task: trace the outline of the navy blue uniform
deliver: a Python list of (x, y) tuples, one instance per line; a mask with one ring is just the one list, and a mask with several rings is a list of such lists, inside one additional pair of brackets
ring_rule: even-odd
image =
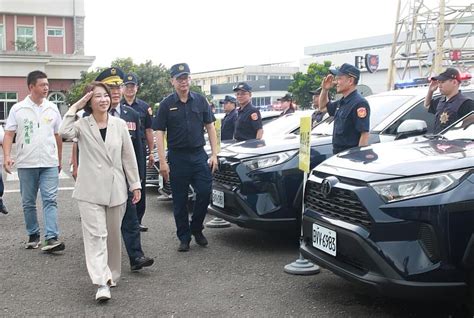
[(261, 115), (258, 109), (249, 102), (244, 108), (240, 107), (238, 111), (238, 117), (235, 123), (235, 128), (234, 137), (237, 141), (241, 141), (253, 139), (256, 139), (257, 131), (262, 128), (262, 122)]
[[(212, 182), (211, 170), (207, 162), (208, 157), (203, 147), (205, 143), (203, 132), (204, 126), (213, 122), (213, 116), (207, 101), (202, 95), (190, 91), (186, 104), (182, 102), (176, 93), (171, 94), (162, 101), (153, 122), (153, 130), (167, 131), (168, 155), (168, 160), (170, 167), (170, 181), (171, 185), (175, 220), (177, 229), (177, 235), (180, 241), (189, 243), (192, 233), (201, 233), (210, 198)], [(188, 191), (190, 183), (196, 192), (196, 197), (191, 222), (187, 211)]]
[(140, 136), (142, 145), (143, 159), (143, 165), (145, 168), (145, 172), (141, 182), (142, 192), (141, 200), (136, 204), (137, 214), (138, 219), (140, 224), (142, 223), (142, 220), (145, 213), (146, 205), (146, 171), (147, 159), (146, 161), (147, 150), (146, 129), (151, 129), (152, 122), (151, 115), (151, 109), (149, 105), (140, 99), (136, 98), (129, 106), (124, 98), (121, 104), (128, 106), (137, 111), (140, 117)]
[(236, 119), (237, 121), (238, 114), (236, 109), (233, 110), (227, 114), (225, 116), (222, 121), (221, 132), (221, 140), (230, 140), (234, 138), (235, 125)]
[[(121, 230), (124, 242), (132, 265), (134, 265), (134, 260), (144, 256), (141, 243), (139, 224), (137, 214), (136, 205), (132, 203), (133, 193), (129, 191), (126, 210), (122, 222)], [(121, 104), (120, 109), (120, 118), (125, 121), (133, 144), (138, 166), (141, 181), (144, 179), (145, 173), (145, 169), (143, 157), (142, 144), (140, 134), (140, 120), (138, 112), (127, 106)]]
[(333, 142), (333, 153), (335, 154), (347, 149), (358, 146), (360, 138), (362, 132), (368, 132), (370, 127), (370, 108), (367, 100), (363, 97), (355, 90), (348, 95), (335, 102), (329, 102), (327, 105), (327, 110), (329, 115), (334, 117)]
[(290, 107), (285, 111), (284, 111), (279, 115), (280, 117), (285, 115), (290, 114), (295, 112), (295, 109), (291, 107)]
[(432, 100), (429, 107), (428, 111), (436, 115), (434, 133), (439, 133), (439, 132), (467, 114), (472, 111), (474, 111), (474, 102), (460, 92), (454, 96), (450, 99), (446, 101), (446, 97), (442, 97)]

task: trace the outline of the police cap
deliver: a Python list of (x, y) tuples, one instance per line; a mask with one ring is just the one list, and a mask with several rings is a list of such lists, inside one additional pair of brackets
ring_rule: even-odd
[(133, 73), (130, 73), (126, 75), (124, 79), (124, 83), (125, 85), (129, 84), (133, 84), (138, 85), (138, 80), (137, 76)]
[(172, 78), (176, 78), (181, 76), (184, 75), (189, 75), (190, 73), (190, 69), (187, 63), (180, 63), (172, 66), (171, 65), (170, 71), (170, 75)]
[(322, 90), (320, 86), (319, 88), (318, 88), (315, 90), (310, 91), (308, 92), (312, 95), (319, 95), (321, 94), (321, 90)]
[(360, 76), (360, 70), (358, 69), (354, 66), (350, 64), (346, 63), (345, 62), (342, 66), (337, 69), (329, 69), (330, 73), (336, 76), (345, 75), (355, 78), (357, 80), (359, 80)]
[(219, 100), (219, 104), (224, 104), (228, 102), (236, 104), (237, 103), (236, 99), (232, 96), (228, 95), (226, 95), (224, 99), (220, 101)]
[(280, 102), (287, 101), (293, 101), (293, 98), (291, 94), (287, 93), (288, 94), (284, 94), (286, 95), (282, 97), (277, 99), (277, 101), (282, 101)]
[(116, 67), (111, 67), (113, 68), (108, 68), (104, 70), (97, 76), (95, 80), (103, 83), (107, 85), (115, 86), (122, 85), (124, 77), (124, 73), (120, 68)]
[(239, 82), (236, 87), (233, 88), (233, 91), (236, 92), (240, 90), (243, 91), (250, 92), (252, 91), (252, 87), (246, 83), (244, 82)]
[(432, 80), (441, 81), (452, 79), (456, 79), (459, 82), (461, 82), (460, 74), (459, 71), (453, 68), (448, 68), (443, 72), (441, 73), (437, 76), (431, 78)]

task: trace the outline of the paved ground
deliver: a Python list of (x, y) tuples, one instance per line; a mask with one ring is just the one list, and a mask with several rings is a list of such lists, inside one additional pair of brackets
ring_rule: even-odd
[[(24, 250), (23, 243), (26, 238), (17, 180), (6, 181), (5, 201), (11, 212), (8, 216), (0, 215), (0, 316), (147, 316), (170, 317), (451, 317), (458, 313), (454, 304), (438, 302), (409, 302), (371, 295), (366, 291), (324, 270), (319, 275), (306, 277), (288, 275), (283, 272), (284, 265), (296, 259), (298, 246), (290, 237), (242, 229), (235, 226), (227, 229), (206, 229), (205, 233), (210, 241), (209, 248), (202, 248), (192, 243), (190, 253), (178, 253), (171, 203), (156, 201), (156, 188), (149, 188), (147, 192), (148, 203), (145, 223), (151, 230), (143, 234), (142, 239), (145, 252), (156, 259), (155, 265), (138, 273), (130, 273), (127, 255), (123, 255), (123, 277), (117, 288), (112, 290), (112, 300), (103, 306), (94, 302), (95, 289), (89, 279), (85, 266), (79, 215), (76, 204), (71, 198), (73, 181), (66, 172), (60, 182), (59, 205), (61, 237), (66, 243), (66, 250), (56, 255), (45, 254), (38, 250)], [(64, 152), (65, 164), (70, 152), (70, 145), (66, 143)]]

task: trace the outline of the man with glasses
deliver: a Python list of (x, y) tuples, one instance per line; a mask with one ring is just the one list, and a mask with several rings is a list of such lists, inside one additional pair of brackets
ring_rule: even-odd
[[(126, 122), (128, 129), (134, 148), (141, 181), (144, 178), (145, 170), (140, 132), (140, 121), (139, 114), (133, 109), (120, 103), (122, 95), (124, 72), (119, 68), (112, 67), (105, 70), (98, 75), (95, 81), (100, 81), (108, 86), (110, 90), (111, 107), (109, 111), (110, 115), (118, 117), (122, 119)], [(127, 207), (123, 218), (121, 227), (122, 235), (129, 257), (132, 271), (137, 271), (145, 267), (150, 266), (154, 263), (154, 259), (145, 256), (141, 245), (141, 241), (139, 223), (137, 215), (136, 205), (132, 203), (133, 194), (129, 190), (128, 194)], [(142, 188), (142, 196), (145, 195)]]
[[(138, 90), (138, 79), (136, 75), (132, 73), (125, 75), (122, 104), (130, 107), (137, 111), (140, 116), (140, 137), (142, 145), (142, 149), (143, 153), (142, 160), (144, 159), (143, 166), (146, 166), (147, 144), (150, 151), (148, 166), (152, 167), (154, 163), (154, 158), (152, 153), (154, 145), (153, 134), (153, 130), (151, 127), (151, 122), (152, 110), (150, 106), (142, 100), (137, 98), (136, 97)], [(146, 168), (144, 174), (142, 181), (142, 194), (141, 199), (136, 206), (140, 230), (144, 232), (148, 230), (148, 228), (142, 224), (143, 217), (145, 213), (146, 205), (146, 197), (145, 193), (146, 189)]]
[[(370, 120), (370, 108), (367, 100), (358, 93), (356, 87), (360, 77), (360, 71), (352, 65), (345, 63), (338, 69), (334, 70), (330, 70), (330, 74), (325, 77), (321, 86), (321, 93), (319, 99), (319, 109), (323, 112), (327, 111), (330, 116), (334, 116), (333, 142), (333, 153), (336, 154), (347, 149), (358, 146), (362, 147), (368, 145)], [(344, 96), (339, 101), (329, 102), (328, 91), (335, 85), (336, 91)]]
[[(459, 90), (461, 79), (459, 71), (453, 68), (447, 68), (446, 70), (437, 76), (431, 78), (431, 82), (426, 96), (424, 105), (428, 110), (428, 112), (435, 114), (436, 119), (435, 122), (434, 133), (438, 133), (442, 130), (450, 125), (463, 116), (474, 110), (474, 101), (462, 94)], [(443, 96), (435, 99), (432, 99), (433, 94), (438, 88)]]
[[(174, 215), (179, 243), (178, 252), (184, 252), (189, 251), (190, 247), (191, 236), (194, 236), (196, 243), (203, 247), (209, 244), (202, 232), (203, 224), (210, 198), (212, 182), (212, 174), (217, 168), (217, 140), (213, 116), (206, 98), (199, 94), (190, 91), (190, 68), (185, 62), (173, 65), (170, 69), (171, 83), (176, 91), (168, 96), (161, 102), (153, 123), (153, 128), (156, 132), (157, 147), (160, 164), (160, 173), (165, 181), (170, 180), (172, 192)], [(188, 196), (188, 190), (190, 183), (194, 188), (196, 195), (191, 221), (187, 210)], [(204, 149), (205, 141), (203, 132), (206, 127), (213, 154), (209, 159)], [(165, 154), (164, 143), (165, 132), (167, 137), (168, 151), (168, 161)]]
[(252, 87), (244, 82), (240, 82), (233, 90), (235, 93), (239, 106), (237, 119), (235, 125), (234, 139), (241, 141), (253, 139), (262, 139), (263, 133), (261, 114), (257, 108), (253, 106), (251, 101), (252, 95)]

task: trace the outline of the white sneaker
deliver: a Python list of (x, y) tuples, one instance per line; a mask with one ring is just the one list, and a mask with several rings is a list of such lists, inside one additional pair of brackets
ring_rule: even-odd
[(109, 286), (105, 285), (101, 285), (98, 289), (96, 295), (96, 300), (100, 302), (107, 301), (111, 299), (111, 295)]

